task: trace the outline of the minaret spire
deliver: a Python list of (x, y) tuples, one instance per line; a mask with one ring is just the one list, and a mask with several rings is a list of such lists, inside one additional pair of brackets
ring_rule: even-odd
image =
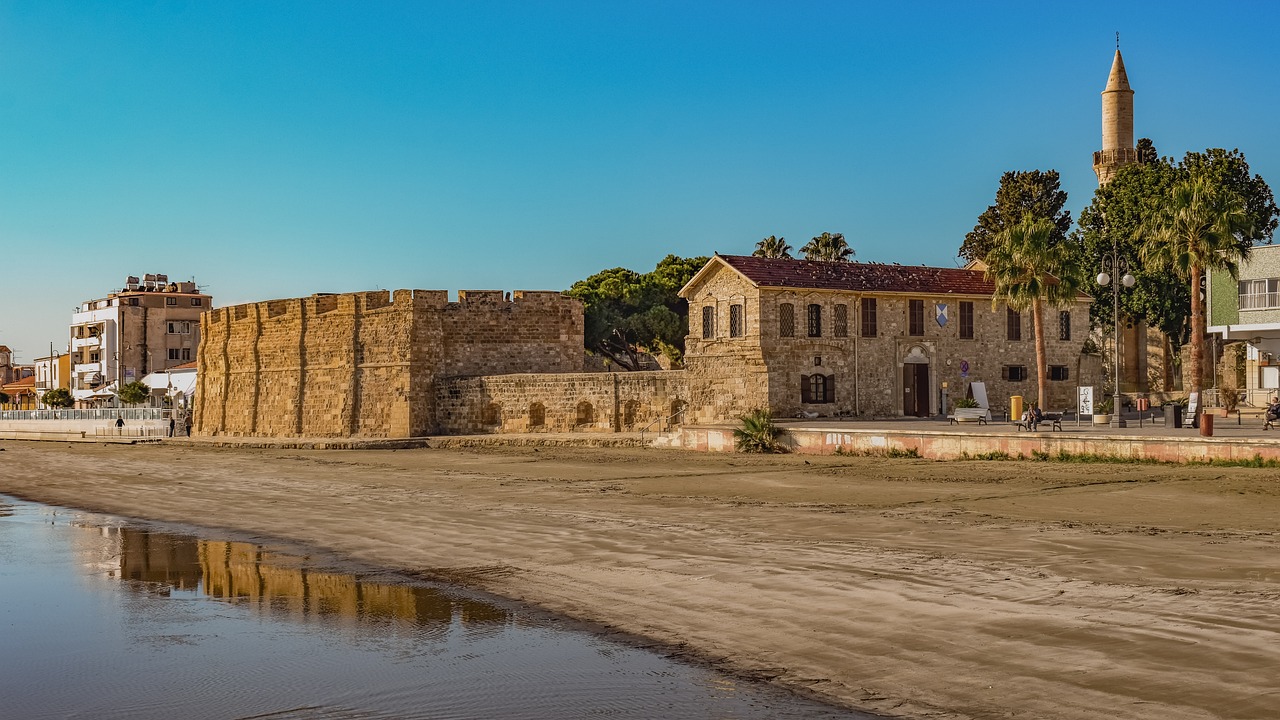
[(1117, 32), (1117, 46), (1106, 86), (1102, 93), (1102, 149), (1093, 153), (1093, 166), (1101, 185), (1107, 183), (1121, 166), (1137, 162), (1136, 150), (1134, 146), (1133, 113), (1133, 98), (1134, 92), (1130, 86), (1122, 55), (1119, 49), (1119, 33)]

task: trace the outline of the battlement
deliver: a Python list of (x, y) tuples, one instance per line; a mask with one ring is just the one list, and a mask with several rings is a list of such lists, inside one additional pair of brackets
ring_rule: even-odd
[(400, 289), (333, 294), (319, 293), (304, 298), (278, 299), (219, 308), (203, 314), (197, 418), (200, 432), (220, 434), (395, 437), (426, 433), (435, 422), (429, 388), (435, 377), (537, 372), (564, 373), (581, 371), (583, 352), (583, 304), (554, 291), (462, 290), (456, 302), (448, 302), (448, 291)]

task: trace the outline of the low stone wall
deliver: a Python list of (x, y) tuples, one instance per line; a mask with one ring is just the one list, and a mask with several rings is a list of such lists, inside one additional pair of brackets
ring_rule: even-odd
[(436, 424), (439, 432), (445, 434), (552, 432), (618, 432), (647, 430), (657, 432), (680, 420), (668, 421), (674, 415), (681, 414), (688, 400), (688, 382), (684, 371), (653, 371), (655, 372), (519, 374), (437, 380), (435, 391)]
[[(1037, 452), (1056, 457), (1060, 453), (1174, 462), (1246, 461), (1259, 457), (1265, 460), (1280, 460), (1280, 440), (1245, 438), (1126, 436), (1044, 432), (1035, 433), (992, 431), (969, 434), (945, 431), (803, 427), (787, 427), (785, 440), (794, 452), (802, 454), (875, 453), (913, 450), (926, 459), (951, 460), (997, 453), (1030, 458)], [(696, 426), (681, 428), (680, 445), (686, 449), (730, 452), (734, 450), (732, 426)]]

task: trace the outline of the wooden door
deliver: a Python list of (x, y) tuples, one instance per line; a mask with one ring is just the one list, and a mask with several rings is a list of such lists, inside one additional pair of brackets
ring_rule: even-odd
[(903, 415), (910, 417), (924, 417), (928, 415), (929, 409), (929, 386), (928, 365), (921, 363), (908, 363), (903, 366)]

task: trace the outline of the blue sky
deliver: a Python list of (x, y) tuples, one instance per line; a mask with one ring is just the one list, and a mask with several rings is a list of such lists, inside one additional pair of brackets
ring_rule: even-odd
[(0, 339), (26, 361), (65, 340), (73, 305), (113, 290), (129, 275), (157, 272), (203, 284), (219, 304), (374, 288), (559, 289), (606, 267), (648, 270), (665, 254), (748, 253), (763, 235), (784, 235), (796, 248), (822, 231), (844, 232), (862, 260), (948, 265), (1007, 170), (1058, 169), (1075, 216), (1096, 188), (1090, 153), (1100, 147), (1100, 100), (1119, 29), (1136, 105), (1136, 135), (1152, 137), (1163, 154), (1236, 146), (1274, 187), (1279, 181), (1277, 5), (1180, 3), (537, 2), (73, 2), (0, 0)]

